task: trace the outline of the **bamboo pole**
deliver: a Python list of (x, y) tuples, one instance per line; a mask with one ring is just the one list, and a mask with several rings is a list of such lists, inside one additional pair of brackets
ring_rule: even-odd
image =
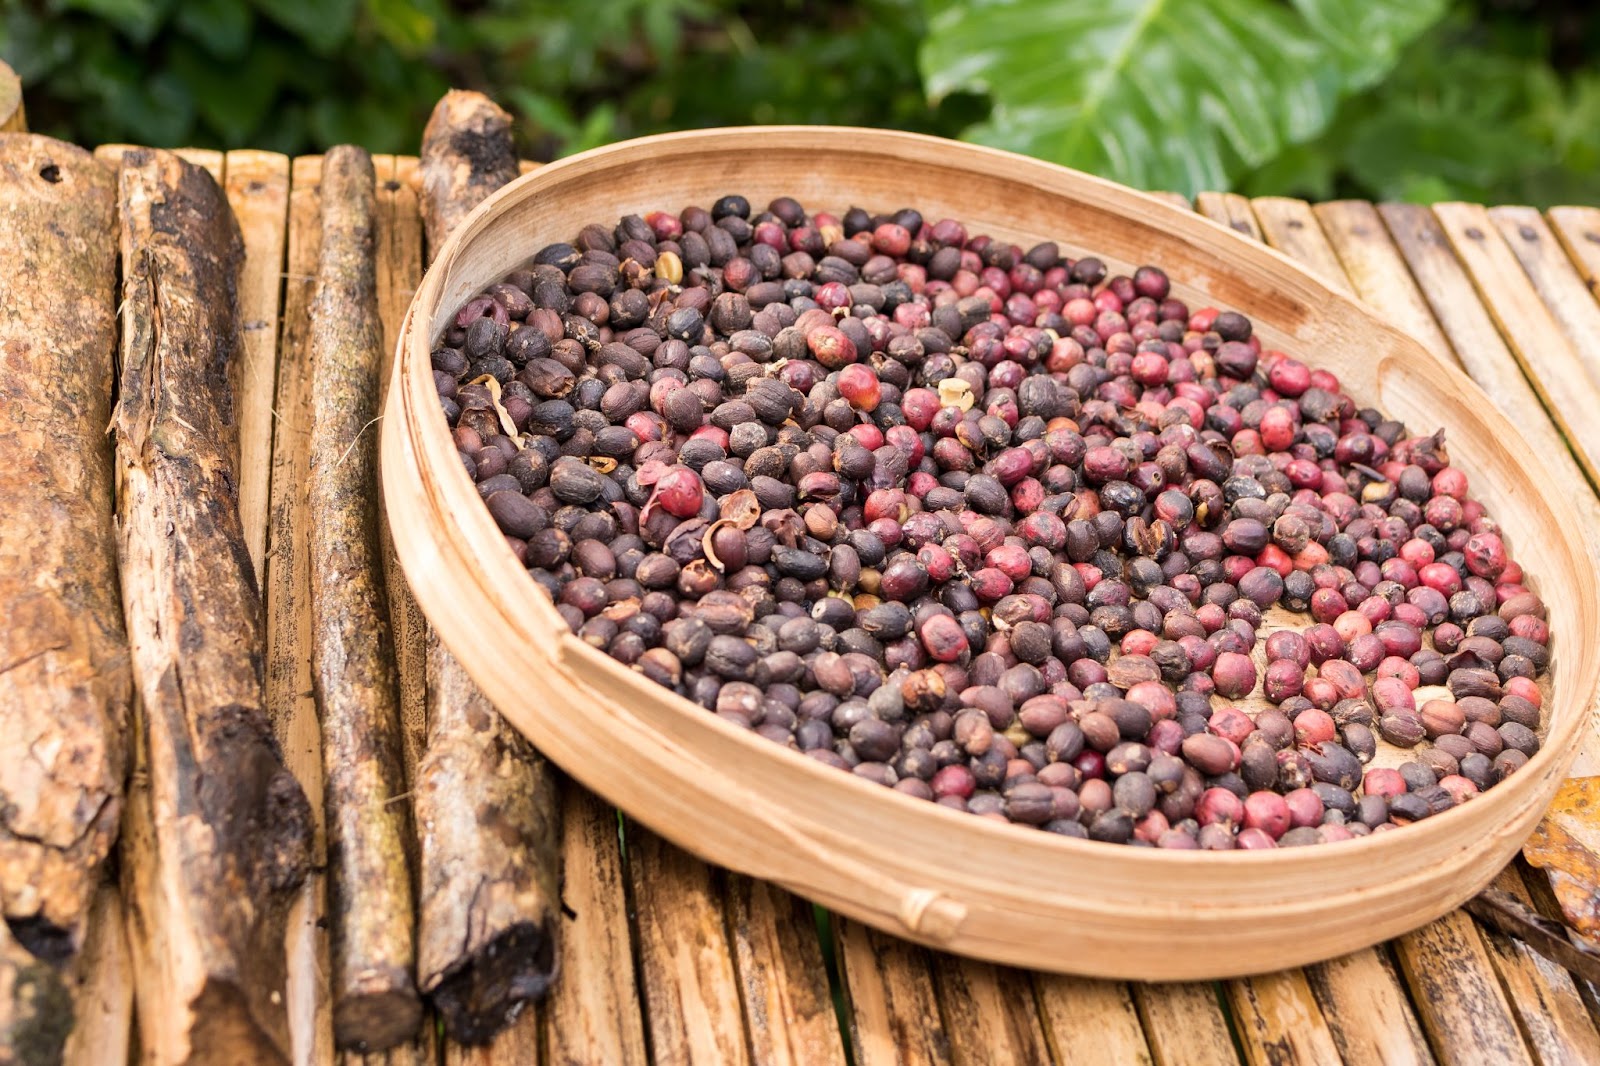
[(139, 711), (122, 860), (143, 1061), (154, 1063), (284, 1063), (289, 1058), (284, 993), (286, 911), (307, 871), (311, 818), (303, 792), (285, 767), (264, 709), (262, 609), (236, 500), (238, 442), (232, 402), (241, 343), (236, 290), (242, 253), (240, 232), (213, 177), (169, 152), (138, 150), (123, 155), (120, 178), (120, 241), (123, 282), (120, 398), (111, 423), (116, 443), (118, 550)]
[[(501, 719), (430, 630), (428, 637), (428, 746), (416, 775), (415, 798), (420, 846), (419, 984), (441, 1014), (450, 1037), (469, 1044), (487, 1041), (510, 1021), (520, 1004), (542, 997), (554, 977), (559, 918), (557, 830), (558, 812), (551, 769), (526, 741)], [(420, 167), (423, 220), (432, 257), (454, 226), (495, 189), (518, 176), (507, 114), (481, 94), (453, 91), (440, 100), (424, 134)]]
[(47, 961), (60, 963), (78, 949), (98, 881), (97, 871), (115, 840), (123, 795), (131, 679), (115, 566), (111, 449), (104, 431), (110, 416), (115, 338), (115, 250), (106, 237), (114, 227), (115, 173), (79, 149), (41, 136), (2, 134), (0, 143), (0, 318), (0, 603), (7, 622), (0, 630), (0, 895), (11, 931), (22, 948)]
[(374, 259), (375, 202), (373, 162), (361, 148), (340, 145), (324, 155), (322, 178), (322, 239), (310, 322), (312, 430), (307, 514), (311, 584), (313, 673), (322, 729), (328, 857), (330, 869), (335, 1040), (342, 1047), (381, 1051), (416, 1033), (422, 1011), (413, 981), (412, 888), (403, 842), (408, 831), (400, 753), (398, 695), (386, 594), (381, 575), (374, 507), (378, 370), (382, 357)]

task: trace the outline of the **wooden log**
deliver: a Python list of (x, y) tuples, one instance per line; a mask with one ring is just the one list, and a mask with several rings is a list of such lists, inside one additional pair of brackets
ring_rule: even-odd
[(313, 680), (322, 728), (333, 967), (334, 1033), (339, 1047), (381, 1051), (414, 1034), (422, 1009), (413, 981), (412, 888), (403, 842), (408, 830), (400, 752), (396, 674), (372, 503), (376, 486), (376, 418), (381, 351), (374, 262), (375, 196), (372, 161), (360, 147), (338, 146), (324, 155), (321, 185), (322, 240), (310, 322), (312, 431), (306, 515), (311, 583)]
[(459, 223), (488, 196), (520, 175), (511, 135), (511, 116), (482, 93), (452, 89), (437, 104), (424, 131), (419, 170), (422, 192), (423, 214), (430, 259), (435, 255)]
[(11, 132), (22, 133), (27, 131), (26, 119), (20, 80), (11, 67), (0, 60), (0, 132)]
[(115, 840), (123, 795), (131, 686), (127, 646), (115, 569), (111, 447), (104, 433), (111, 409), (115, 343), (114, 172), (81, 150), (44, 137), (0, 134), (0, 402), (0, 638), (0, 841), (0, 893), (6, 921), (20, 946), (46, 961), (61, 962), (80, 945), (100, 866)]
[(61, 976), (53, 965), (36, 957), (13, 937), (6, 923), (0, 921), (0, 1005), (0, 1066), (51, 1066), (61, 1061), (62, 1047), (73, 1024), (72, 1001)]
[(122, 595), (140, 706), (136, 734), (139, 748), (122, 856), (140, 1035), (145, 1060), (154, 1063), (282, 1063), (288, 1058), (284, 996), (285, 912), (307, 872), (311, 817), (304, 794), (283, 762), (264, 708), (262, 611), (238, 512), (233, 394), (241, 345), (236, 292), (243, 242), (218, 184), (204, 171), (165, 151), (125, 153), (120, 178), (120, 242), (123, 282), (120, 395), (114, 418)]
[(541, 755), (493, 709), (452, 655), (430, 633), (427, 678), (430, 743), (418, 770), (414, 796), (421, 837), (421, 937), (418, 963), (419, 983), (443, 1018), (449, 1036), (466, 1044), (483, 1043), (511, 1022), (521, 1004), (542, 998), (555, 976), (559, 910), (557, 805), (554, 781)]
[[(487, 1041), (513, 1017), (518, 1004), (542, 996), (555, 976), (559, 931), (557, 808), (550, 768), (494, 710), (430, 630), (427, 635), (429, 688), (428, 743), (414, 785), (420, 856), (419, 984), (443, 1018), (449, 1036), (470, 1043)], [(518, 175), (507, 114), (481, 94), (452, 91), (439, 102), (425, 132), (418, 169), (423, 191), (421, 206), (429, 256), (435, 255), (453, 227), (490, 193)], [(480, 825), (484, 812), (493, 812), (498, 832)]]
[(67, 974), (73, 1001), (73, 1025), (60, 1058), (64, 1066), (92, 1066), (128, 1062), (133, 1020), (133, 983), (122, 899), (116, 882), (108, 880), (101, 884), (93, 905), (86, 940)]

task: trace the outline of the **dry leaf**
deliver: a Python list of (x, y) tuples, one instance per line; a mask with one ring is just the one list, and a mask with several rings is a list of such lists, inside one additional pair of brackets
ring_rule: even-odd
[(516, 443), (520, 450), (524, 445), (520, 438), (514, 422), (501, 401), (501, 386), (497, 379), (491, 375), (486, 374), (472, 380), (469, 384), (484, 384), (489, 391), (493, 405), (497, 413), (503, 432)]
[(1566, 780), (1522, 851), (1529, 863), (1548, 872), (1558, 901), (1569, 924), (1586, 937), (1600, 936), (1600, 775)]

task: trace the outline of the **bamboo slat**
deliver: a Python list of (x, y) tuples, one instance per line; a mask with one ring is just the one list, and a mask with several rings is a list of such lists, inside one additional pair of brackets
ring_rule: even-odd
[(743, 997), (745, 1022), (755, 1063), (789, 1066), (842, 1066), (846, 1062), (812, 906), (772, 884), (729, 873), (725, 880), (728, 921), (735, 948), (735, 963)]
[(224, 186), (245, 243), (245, 260), (238, 286), (243, 344), (236, 408), (240, 434), (240, 513), (258, 582), (264, 580), (264, 554), (267, 539), (279, 314), (287, 227), (290, 165), (287, 155), (251, 150), (227, 152), (223, 165)]
[(1206, 218), (1227, 226), (1245, 236), (1261, 241), (1262, 233), (1249, 200), (1241, 195), (1232, 193), (1201, 192), (1195, 198), (1194, 209)]
[(1580, 272), (1591, 292), (1600, 293), (1600, 208), (1589, 206), (1558, 206), (1550, 209), (1546, 214), (1550, 224)]
[(1225, 984), (1240, 1039), (1250, 1066), (1307, 1066), (1338, 1061), (1340, 1053), (1302, 970), (1287, 970)]
[(1361, 300), (1391, 322), (1413, 335), (1432, 351), (1459, 363), (1459, 358), (1438, 323), (1398, 249), (1389, 238), (1383, 222), (1375, 207), (1367, 201), (1334, 201), (1317, 205), (1312, 209), (1355, 292)]
[(1133, 983), (1130, 987), (1156, 1066), (1237, 1066), (1239, 1060), (1219, 996), (1219, 986), (1212, 983)]
[(1046, 1066), (1051, 1060), (1026, 972), (957, 956), (935, 955), (933, 965), (934, 982), (951, 1045), (952, 1061), (958, 1066), (985, 1066), (997, 1062), (1015, 1063), (1021, 1066)]
[(1059, 975), (1035, 974), (1033, 981), (1044, 1029), (1055, 1062), (1086, 1066), (1148, 1066), (1154, 1062), (1128, 984)]
[(267, 655), (266, 678), (267, 707), (286, 761), (310, 801), (315, 826), (312, 872), (290, 912), (288, 984), (287, 994), (293, 1055), (296, 1066), (323, 1066), (334, 1058), (331, 1008), (327, 978), (330, 969), (327, 938), (323, 926), (326, 909), (324, 808), (321, 733), (312, 691), (310, 573), (304, 509), (310, 421), (310, 370), (307, 324), (321, 242), (320, 211), (321, 156), (292, 159), (282, 321), (277, 374), (266, 573)]
[(943, 1066), (952, 1062), (952, 1042), (943, 1024), (930, 973), (929, 954), (920, 947), (892, 938), (865, 925), (835, 916), (834, 923), (848, 1006), (852, 1045), (857, 1066), (898, 1066), (902, 1064), (931, 1064)]
[(1325, 236), (1309, 204), (1301, 200), (1278, 197), (1257, 197), (1251, 203), (1266, 242), (1327, 281), (1330, 286), (1343, 293), (1355, 295), (1337, 255)]
[(1347, 1066), (1427, 1064), (1434, 1060), (1388, 955), (1381, 949), (1368, 949), (1305, 968), (1305, 975), (1340, 1054)]
[(1488, 209), (1488, 214), (1513, 254), (1521, 265), (1533, 287), (1576, 351), (1586, 371), (1591, 390), (1600, 379), (1600, 308), (1580, 272), (1540, 213), (1532, 207), (1502, 206)]
[(1396, 941), (1396, 949), (1404, 975), (1437, 1059), (1446, 1066), (1457, 1064), (1519, 1064), (1533, 1061), (1504, 995), (1474, 922), (1459, 910), (1429, 925), (1425, 935), (1413, 934)]
[[(1454, 253), (1435, 216), (1424, 206), (1407, 204), (1379, 204), (1377, 211), (1455, 353), (1460, 366), (1483, 388), (1494, 405), (1516, 422), (1531, 442), (1553, 465), (1582, 473), (1567, 441), (1553, 424), (1533, 386), (1523, 374), (1488, 310), (1478, 298), (1472, 280)], [(1583, 492), (1584, 506), (1592, 506), (1590, 494)]]
[(1597, 391), (1577, 349), (1564, 334), (1482, 206), (1467, 204), (1437, 204), (1432, 210), (1455, 252), (1473, 280), (1480, 298), (1504, 334), (1524, 373), (1534, 385), (1548, 411), (1575, 450), (1591, 481), (1600, 481), (1600, 420), (1594, 419)]
[(619, 820), (616, 810), (570, 782), (562, 779), (562, 849), (564, 922), (558, 942), (558, 979), (540, 1009), (546, 1020), (547, 1054), (551, 1066), (587, 1066), (592, 1063), (639, 1066), (647, 1062), (640, 997), (636, 983), (627, 910), (625, 876), (619, 845)]
[(631, 821), (626, 824), (627, 855), (636, 921), (637, 945), (652, 1052), (659, 1062), (733, 1065), (751, 1061), (724, 917), (711, 868)]

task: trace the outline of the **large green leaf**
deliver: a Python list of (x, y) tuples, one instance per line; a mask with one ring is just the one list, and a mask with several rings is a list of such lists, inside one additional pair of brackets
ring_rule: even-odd
[(1233, 175), (1269, 161), (1286, 146), (1313, 137), (1329, 124), (1341, 96), (1389, 70), (1400, 47), (1439, 16), (1446, 0), (1294, 0), (1298, 11), (1272, 0), (925, 0), (933, 12), (920, 57), (927, 90), (936, 99), (957, 91), (987, 93), (994, 105), (989, 119), (966, 132), (971, 139), (1061, 162), (1144, 188), (1172, 188), (1189, 193), (1228, 186)]

